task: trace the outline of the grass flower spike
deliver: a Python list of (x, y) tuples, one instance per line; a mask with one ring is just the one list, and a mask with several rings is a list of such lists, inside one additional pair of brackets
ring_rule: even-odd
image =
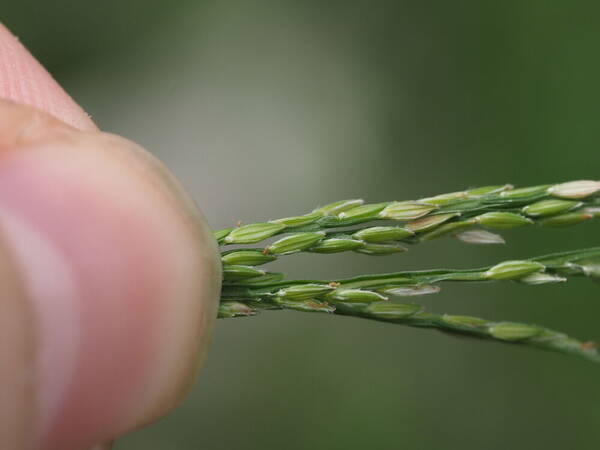
[[(504, 244), (504, 239), (494, 231), (533, 226), (556, 228), (571, 226), (600, 216), (600, 181), (577, 181), (560, 184), (537, 186), (515, 189), (508, 185), (490, 186), (415, 200), (366, 204), (361, 200), (343, 200), (320, 207), (307, 214), (220, 230), (214, 234), (221, 246), (235, 245), (239, 248), (223, 249), (221, 257), (224, 275), (219, 317), (227, 318), (252, 316), (263, 310), (291, 310), (342, 315), (426, 328), (491, 340), (529, 346), (574, 355), (600, 363), (600, 355), (592, 343), (577, 340), (542, 326), (500, 321), (491, 321), (467, 316), (429, 313), (420, 305), (401, 300), (440, 292), (441, 284), (449, 282), (476, 283), (515, 282), (531, 285), (562, 283), (573, 277), (600, 278), (600, 247), (558, 253), (522, 260), (506, 260), (488, 267), (473, 269), (441, 269), (395, 272), (340, 279), (297, 280), (261, 268), (282, 256), (302, 252), (320, 254), (355, 252), (370, 255), (387, 255), (406, 251), (410, 246), (448, 236), (470, 244)], [(259, 243), (270, 238), (276, 239), (260, 248), (243, 248), (238, 245)]]

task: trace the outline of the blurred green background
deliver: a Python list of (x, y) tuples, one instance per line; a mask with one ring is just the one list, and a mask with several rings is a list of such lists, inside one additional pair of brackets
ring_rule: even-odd
[[(160, 157), (187, 185), (215, 228), (295, 214), (336, 199), (360, 197), (373, 201), (416, 198), (479, 185), (510, 183), (525, 185), (600, 177), (600, 114), (599, 3), (582, 1), (312, 1), (180, 1), (138, 0), (116, 1), (22, 0), (2, 7), (4, 21), (104, 128), (138, 141)], [(564, 356), (491, 343), (449, 337), (433, 332), (345, 318), (273, 311), (257, 318), (219, 321), (209, 359), (191, 395), (175, 414), (118, 442), (116, 450), (385, 449), (597, 449), (600, 443), (600, 367)], [(598, 223), (589, 223), (567, 230), (521, 230), (506, 234), (509, 244), (504, 247), (465, 246), (451, 240), (436, 241), (391, 258), (370, 258), (363, 255), (295, 256), (281, 262), (278, 267), (297, 276), (339, 277), (362, 273), (441, 266), (470, 267), (505, 259), (598, 245)], [(585, 279), (559, 286), (533, 287), (510, 284), (446, 287), (441, 294), (423, 300), (431, 310), (540, 323), (586, 339), (600, 339), (598, 288)]]

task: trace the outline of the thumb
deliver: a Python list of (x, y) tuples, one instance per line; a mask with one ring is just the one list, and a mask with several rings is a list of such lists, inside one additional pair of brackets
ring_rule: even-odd
[[(64, 122), (36, 109), (0, 99), (0, 281), (3, 287), (0, 302), (0, 449), (85, 450), (158, 418), (173, 408), (182, 396), (206, 351), (218, 301), (221, 275), (216, 245), (203, 217), (167, 170), (144, 150), (122, 138), (97, 131), (89, 119), (5, 29), (0, 30), (0, 95), (41, 107)], [(37, 90), (44, 91), (39, 97), (33, 94)], [(6, 67), (25, 71), (6, 71)]]

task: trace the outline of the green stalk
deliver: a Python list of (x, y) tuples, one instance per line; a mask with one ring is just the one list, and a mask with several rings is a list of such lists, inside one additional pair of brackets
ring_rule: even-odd
[[(323, 307), (310, 309), (305, 311), (318, 311), (416, 327), (435, 329), (444, 332), (477, 338), (533, 347), (545, 350), (562, 353), (586, 359), (600, 364), (600, 355), (595, 344), (591, 342), (583, 342), (556, 331), (539, 326), (512, 322), (496, 322), (474, 317), (427, 313), (420, 305), (385, 302), (379, 302), (366, 305), (350, 305), (339, 302), (334, 309)], [(286, 306), (263, 305), (255, 303), (250, 304), (231, 301), (222, 302), (219, 312), (219, 317), (236, 317), (251, 316), (261, 309), (291, 309)]]
[[(569, 276), (585, 276), (595, 278), (600, 277), (600, 247), (552, 254), (524, 260), (505, 261), (492, 266), (474, 269), (444, 269), (397, 272), (393, 273), (368, 275), (336, 280), (274, 280), (270, 277), (263, 278), (259, 275), (254, 278), (244, 279), (225, 280), (222, 287), (222, 299), (241, 298), (264, 301), (276, 301), (281, 298), (297, 297), (297, 292), (305, 288), (312, 298), (327, 300), (339, 293), (350, 289), (373, 292), (380, 295), (391, 296), (410, 296), (438, 292), (429, 288), (433, 285), (442, 282), (454, 281), (471, 282), (485, 282), (501, 280), (511, 280), (533, 285), (562, 282)], [(318, 285), (323, 292), (313, 293)], [(293, 290), (292, 295), (287, 292)]]
[(288, 309), (309, 312), (325, 312), (420, 327), (432, 328), (481, 338), (522, 344), (583, 357), (600, 363), (600, 356), (593, 344), (580, 342), (561, 333), (535, 325), (527, 325), (509, 322), (494, 322), (476, 318), (426, 313), (420, 305), (391, 302), (391, 297), (420, 295), (439, 292), (435, 284), (444, 281), (480, 282), (485, 281), (511, 280), (534, 285), (560, 282), (571, 276), (585, 276), (600, 279), (600, 247), (541, 256), (526, 260), (506, 261), (487, 267), (465, 270), (446, 269), (422, 271), (410, 271), (362, 276), (336, 280), (293, 280), (289, 281), (268, 279), (239, 279), (223, 283), (222, 298), (219, 313), (220, 317), (250, 316), (263, 309)]

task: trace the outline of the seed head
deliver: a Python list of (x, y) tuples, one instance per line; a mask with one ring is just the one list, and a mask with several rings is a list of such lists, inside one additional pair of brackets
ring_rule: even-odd
[(336, 216), (340, 213), (350, 209), (352, 209), (363, 204), (365, 202), (361, 199), (352, 199), (348, 200), (344, 200), (335, 202), (316, 209), (314, 212), (321, 214), (325, 216)]
[(353, 234), (352, 237), (356, 239), (371, 243), (376, 243), (400, 240), (414, 235), (414, 233), (406, 228), (396, 227), (372, 227), (363, 229)]
[(356, 250), (354, 249), (360, 248), (364, 245), (363, 241), (349, 238), (329, 238), (321, 241), (316, 245), (309, 249), (310, 252), (327, 254), (331, 253), (335, 253)]
[(292, 301), (309, 299), (320, 296), (332, 291), (336, 288), (327, 284), (318, 284), (314, 283), (312, 284), (303, 284), (290, 286), (279, 290), (276, 295), (280, 298)]
[(221, 301), (219, 305), (218, 314), (218, 318), (231, 318), (243, 316), (251, 316), (256, 314), (256, 311), (250, 307), (246, 304), (236, 301)]
[(224, 238), (224, 241), (229, 244), (246, 244), (255, 243), (268, 238), (278, 233), (287, 227), (281, 224), (269, 222), (264, 223), (257, 223), (245, 225), (234, 229)]
[(404, 221), (415, 220), (428, 214), (438, 208), (436, 205), (418, 202), (396, 202), (389, 205), (378, 214), (380, 218), (393, 220)]
[(483, 226), (495, 229), (507, 229), (519, 227), (532, 224), (532, 220), (522, 215), (508, 212), (489, 212), (476, 217), (476, 220)]
[(489, 329), (490, 335), (498, 339), (509, 341), (518, 341), (535, 337), (541, 334), (542, 330), (535, 326), (506, 322), (493, 324)]
[(450, 219), (458, 216), (458, 213), (448, 213), (446, 214), (438, 214), (425, 217), (412, 221), (406, 224), (406, 228), (414, 232), (424, 232), (432, 229), (440, 225)]
[(239, 265), (254, 266), (264, 264), (272, 261), (277, 258), (274, 256), (265, 254), (259, 250), (235, 250), (231, 252), (223, 254), (221, 259), (223, 264), (230, 265)]
[(586, 276), (596, 279), (600, 279), (600, 262), (587, 262), (589, 263), (580, 264), (580, 266)]
[(259, 277), (264, 275), (267, 273), (264, 271), (250, 266), (240, 265), (223, 265), (223, 276), (225, 280), (237, 280), (251, 278)]
[(505, 185), (500, 185), (488, 186), (477, 188), (471, 189), (466, 191), (467, 197), (471, 198), (476, 197), (480, 197), (493, 194), (498, 194), (505, 191), (513, 189), (513, 185), (507, 184)]
[(497, 234), (489, 232), (485, 230), (471, 230), (469, 231), (465, 231), (458, 234), (455, 236), (461, 241), (470, 244), (505, 244), (503, 237)]
[[(477, 222), (473, 219), (468, 220), (451, 222), (440, 225), (421, 235), (420, 238), (421, 240), (426, 241), (434, 239), (450, 234), (455, 233), (462, 229), (470, 227)], [(419, 220), (425, 220), (424, 218)]]
[(573, 212), (571, 213), (563, 214), (555, 216), (549, 217), (545, 219), (539, 221), (539, 225), (546, 227), (555, 227), (553, 228), (565, 227), (575, 225), (588, 220), (592, 219), (595, 215), (589, 213), (583, 212)]
[(437, 196), (425, 198), (420, 200), (420, 202), (440, 206), (444, 206), (463, 199), (467, 198), (468, 194), (464, 191), (459, 191), (461, 192), (456, 192), (438, 195)]
[(545, 266), (539, 262), (523, 260), (523, 261), (516, 260), (514, 261), (508, 261), (497, 264), (488, 270), (485, 274), (485, 278), (496, 280), (504, 280), (519, 279), (531, 274), (545, 270)]
[(377, 256), (381, 256), (404, 252), (408, 249), (398, 244), (394, 243), (380, 244), (371, 243), (367, 243), (354, 250), (356, 252), (371, 255)]
[(441, 290), (439, 286), (424, 284), (416, 285), (397, 286), (380, 289), (377, 291), (385, 294), (395, 296), (416, 296), (432, 294), (438, 293)]
[(220, 244), (223, 240), (234, 228), (228, 228), (226, 229), (219, 230), (215, 232), (214, 231), (214, 236), (218, 243)]
[(234, 280), (236, 286), (259, 287), (267, 285), (278, 282), (284, 279), (285, 277), (283, 273), (275, 272), (267, 272), (260, 276), (250, 278)]
[(590, 214), (595, 217), (600, 217), (600, 207), (586, 207), (588, 208), (584, 208), (582, 212), (588, 214)]
[(277, 304), (285, 308), (305, 312), (318, 312), (333, 313), (336, 308), (332, 305), (326, 302), (322, 302), (314, 299), (310, 299), (298, 301), (291, 301), (283, 299), (277, 302)]
[(481, 328), (487, 326), (487, 321), (474, 317), (467, 316), (449, 315), (446, 314), (442, 316), (442, 321), (446, 323), (457, 327), (464, 328)]
[(537, 186), (521, 188), (509, 190), (504, 191), (500, 193), (500, 196), (507, 199), (516, 200), (520, 200), (525, 199), (529, 197), (535, 197), (540, 196), (547, 193), (547, 191), (550, 186), (548, 185), (544, 185), (540, 186)]
[(266, 253), (270, 254), (283, 255), (298, 252), (309, 248), (313, 246), (324, 238), (326, 232), (300, 232), (285, 237), (274, 242), (266, 248)]
[(376, 218), (378, 213), (383, 210), (386, 204), (384, 202), (379, 204), (370, 204), (358, 206), (341, 212), (337, 215), (339, 219), (357, 219)]
[(537, 272), (526, 276), (519, 279), (518, 281), (528, 284), (532, 285), (549, 284), (553, 284), (557, 283), (566, 282), (567, 280), (566, 278), (553, 274), (541, 272)]
[(389, 299), (385, 296), (372, 291), (368, 291), (360, 289), (345, 289), (341, 288), (327, 295), (327, 297), (333, 300), (348, 303), (370, 303), (374, 302), (385, 301)]
[(297, 227), (307, 225), (313, 223), (323, 216), (323, 214), (317, 212), (313, 212), (308, 214), (299, 216), (295, 216), (286, 218), (278, 219), (271, 221), (273, 223), (281, 224), (287, 227)]
[(583, 203), (575, 201), (556, 199), (549, 199), (540, 201), (524, 207), (522, 210), (526, 215), (533, 217), (541, 217), (550, 216), (566, 212), (573, 209), (580, 207)]
[(380, 318), (390, 320), (407, 318), (423, 310), (423, 306), (412, 304), (404, 304), (389, 302), (376, 302), (368, 305), (362, 310), (365, 314), (375, 318)]
[(600, 181), (580, 180), (581, 181), (576, 181), (564, 183), (553, 186), (548, 189), (548, 193), (557, 197), (572, 199), (578, 199), (587, 197), (600, 191)]

